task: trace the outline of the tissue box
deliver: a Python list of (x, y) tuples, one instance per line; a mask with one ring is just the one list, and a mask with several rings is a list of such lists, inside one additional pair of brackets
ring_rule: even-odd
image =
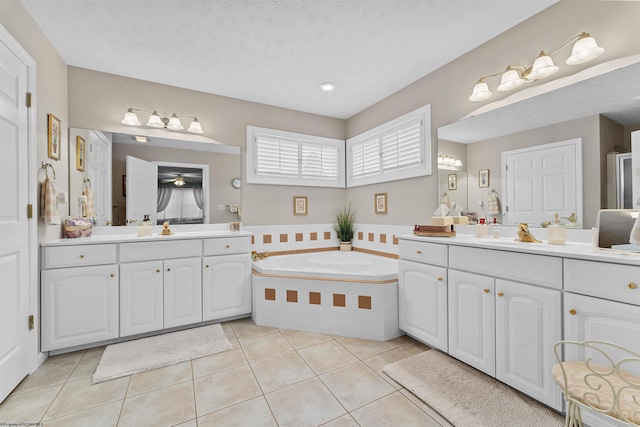
[(466, 216), (453, 216), (450, 218), (453, 218), (453, 223), (456, 224), (469, 224), (469, 218)]
[(430, 221), (431, 225), (453, 225), (454, 223), (453, 217), (447, 216), (433, 216)]

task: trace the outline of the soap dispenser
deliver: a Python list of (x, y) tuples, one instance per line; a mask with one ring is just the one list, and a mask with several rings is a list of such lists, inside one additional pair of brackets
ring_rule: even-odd
[(560, 224), (559, 214), (556, 212), (553, 224), (549, 225), (547, 233), (548, 239), (548, 244), (553, 245), (564, 245), (566, 241), (566, 230), (564, 225)]
[(138, 236), (142, 237), (149, 236), (151, 235), (152, 231), (152, 227), (149, 215), (144, 215), (144, 217), (143, 221), (139, 224), (138, 229)]

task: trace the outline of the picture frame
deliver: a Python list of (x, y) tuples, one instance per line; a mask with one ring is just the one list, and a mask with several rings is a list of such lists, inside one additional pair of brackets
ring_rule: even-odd
[(478, 183), (480, 188), (484, 188), (489, 187), (490, 183), (490, 170), (486, 169), (487, 170), (480, 170), (479, 173), (479, 179)]
[(449, 174), (448, 177), (448, 190), (457, 190), (457, 174)]
[(294, 215), (307, 215), (308, 213), (308, 198), (305, 196), (294, 196), (293, 199), (293, 211)]
[(387, 193), (379, 193), (374, 195), (374, 210), (376, 214), (387, 214)]
[(56, 160), (60, 160), (61, 154), (61, 123), (60, 119), (50, 112), (48, 115), (48, 157)]
[(85, 170), (86, 148), (86, 144), (85, 139), (78, 135), (76, 138), (76, 169), (82, 172)]

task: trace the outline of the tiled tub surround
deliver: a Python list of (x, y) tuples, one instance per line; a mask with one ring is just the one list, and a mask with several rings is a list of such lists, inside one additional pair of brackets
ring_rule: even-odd
[(258, 325), (384, 341), (403, 335), (398, 326), (397, 260), (363, 253), (334, 251), (329, 253), (324, 252), (273, 257), (254, 262), (252, 281), (253, 320)]
[[(289, 254), (331, 250), (338, 250), (339, 242), (332, 224), (308, 224), (306, 225), (253, 226), (243, 226), (243, 230), (253, 234), (252, 245), (252, 250), (258, 252), (268, 252), (272, 254)], [(352, 244), (354, 250), (385, 256), (398, 257), (398, 246), (397, 235), (411, 233), (413, 226), (401, 226), (366, 224), (358, 224)]]

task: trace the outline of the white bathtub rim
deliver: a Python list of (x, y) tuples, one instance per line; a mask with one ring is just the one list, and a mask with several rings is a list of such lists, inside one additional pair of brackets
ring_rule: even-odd
[(294, 266), (287, 266), (279, 265), (275, 267), (269, 265), (270, 258), (254, 261), (252, 270), (252, 274), (268, 277), (275, 277), (297, 279), (338, 281), (368, 283), (390, 283), (398, 280), (398, 260), (391, 258), (359, 252), (347, 253), (336, 251), (337, 257), (363, 259), (374, 262), (366, 265), (373, 264), (376, 268), (380, 268), (380, 260), (388, 267), (381, 271), (366, 270), (366, 266), (354, 271), (340, 271), (341, 265), (335, 265), (331, 267), (309, 265), (309, 258), (326, 256), (327, 252), (318, 252), (276, 256), (281, 259), (285, 257), (291, 260), (300, 260), (301, 262)]

